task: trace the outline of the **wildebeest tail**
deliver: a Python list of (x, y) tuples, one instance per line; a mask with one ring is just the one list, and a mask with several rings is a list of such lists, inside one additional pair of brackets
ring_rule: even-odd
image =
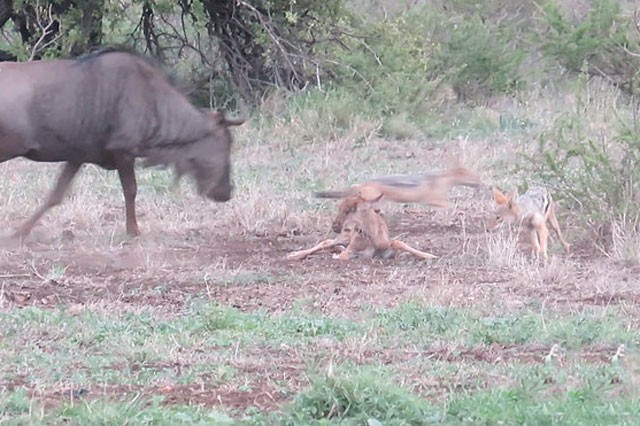
[(349, 189), (345, 190), (324, 191), (314, 192), (314, 197), (319, 198), (332, 198), (330, 199), (344, 198), (354, 194), (353, 190)]

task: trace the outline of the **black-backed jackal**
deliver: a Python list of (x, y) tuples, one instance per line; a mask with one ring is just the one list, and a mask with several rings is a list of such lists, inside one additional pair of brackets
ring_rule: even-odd
[(546, 259), (549, 233), (547, 226), (547, 221), (551, 228), (557, 235), (566, 253), (569, 253), (570, 246), (561, 233), (555, 211), (555, 203), (547, 189), (540, 187), (529, 188), (524, 194), (518, 195), (517, 188), (506, 195), (495, 187), (492, 188), (494, 199), (497, 205), (494, 216), (489, 222), (488, 230), (495, 230), (504, 222), (515, 223), (529, 231), (529, 237), (532, 244), (532, 255), (539, 256), (540, 252)]
[(479, 177), (473, 172), (463, 167), (455, 167), (447, 170), (408, 175), (396, 175), (374, 178), (364, 183), (355, 185), (345, 190), (316, 192), (314, 195), (318, 198), (342, 198), (338, 208), (338, 213), (332, 224), (333, 232), (341, 232), (343, 223), (348, 214), (354, 212), (357, 206), (365, 202), (373, 202), (383, 199), (404, 203), (413, 202), (422, 203), (436, 207), (448, 208), (452, 206), (446, 194), (451, 187), (458, 185), (475, 187), (481, 185)]

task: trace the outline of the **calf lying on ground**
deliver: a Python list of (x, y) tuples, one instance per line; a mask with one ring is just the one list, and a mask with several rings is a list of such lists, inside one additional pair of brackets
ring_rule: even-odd
[(438, 256), (418, 250), (397, 239), (390, 239), (387, 225), (381, 215), (372, 208), (372, 202), (360, 201), (353, 210), (346, 214), (341, 225), (341, 231), (337, 238), (324, 240), (310, 249), (296, 251), (289, 254), (287, 258), (293, 260), (300, 260), (320, 250), (338, 247), (347, 247), (338, 255), (333, 256), (344, 261), (356, 257), (370, 258), (376, 256), (387, 258), (392, 256), (396, 250), (406, 251), (422, 259), (432, 259)]

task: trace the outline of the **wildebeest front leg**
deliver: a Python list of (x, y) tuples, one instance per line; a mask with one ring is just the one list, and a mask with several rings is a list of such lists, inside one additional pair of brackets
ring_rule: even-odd
[(58, 178), (56, 185), (54, 189), (49, 196), (46, 202), (14, 233), (14, 238), (22, 238), (28, 235), (31, 231), (33, 227), (42, 216), (51, 208), (61, 203), (66, 192), (70, 184), (81, 165), (67, 162)]
[(134, 168), (134, 159), (121, 159), (123, 160), (118, 160), (116, 165), (123, 190), (125, 200), (126, 220), (126, 229), (128, 234), (132, 236), (138, 236), (141, 234), (137, 223), (135, 209), (135, 200), (137, 192), (137, 185)]

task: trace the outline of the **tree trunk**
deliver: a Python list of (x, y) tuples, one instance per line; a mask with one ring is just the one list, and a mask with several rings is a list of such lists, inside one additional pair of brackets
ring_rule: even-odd
[(11, 0), (0, 0), (0, 28), (2, 28), (7, 21), (8, 21), (11, 16), (13, 12), (13, 1)]
[(83, 1), (74, 1), (73, 3), (75, 8), (81, 10), (81, 16), (78, 22), (80, 33), (83, 36), (72, 45), (70, 52), (72, 56), (78, 56), (100, 46), (102, 42), (102, 21), (104, 10), (104, 0), (87, 0)]

